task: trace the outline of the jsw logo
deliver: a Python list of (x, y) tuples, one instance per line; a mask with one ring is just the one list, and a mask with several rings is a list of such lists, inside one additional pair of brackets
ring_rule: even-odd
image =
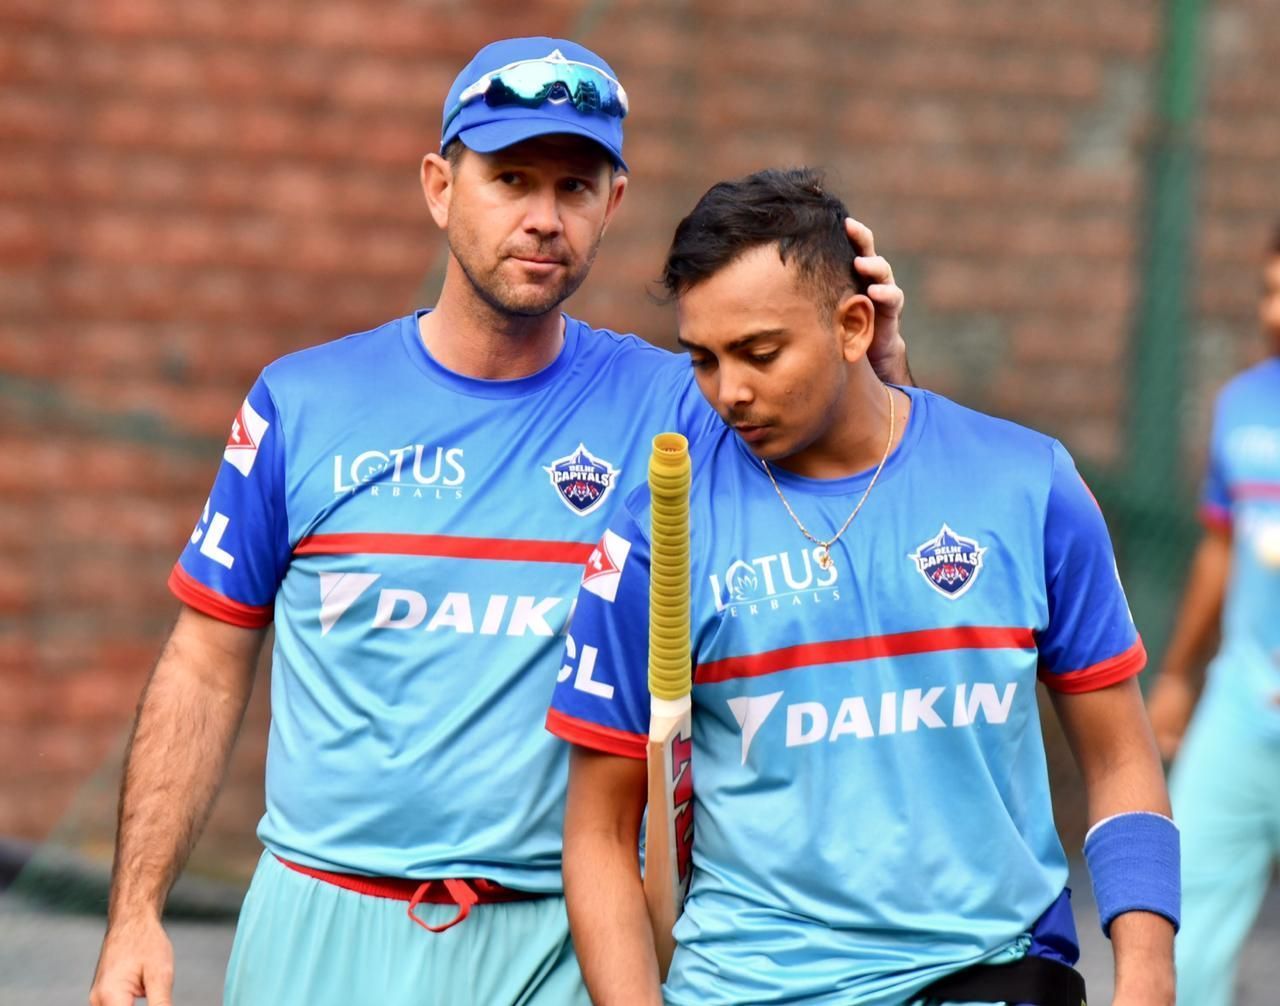
[[(861, 696), (845, 697), (835, 707), (819, 701), (790, 703), (785, 708), (785, 746), (789, 748), (848, 739), (866, 739), (920, 730), (970, 727), (984, 720), (991, 725), (1007, 722), (1017, 687), (1016, 682), (1006, 683), (1001, 694), (994, 683), (959, 683), (951, 689), (941, 686), (925, 689), (915, 688), (880, 694), (874, 717), (867, 699)], [(750, 748), (784, 693), (780, 691), (760, 696), (741, 696), (726, 700), (742, 732), (741, 764), (745, 765)]]
[[(553, 612), (562, 604), (563, 598), (497, 594), (476, 597), (464, 592), (447, 592), (434, 606), (422, 592), (409, 589), (385, 587), (378, 592), (371, 628), (382, 630), (450, 631), (462, 634), (553, 637), (567, 624), (570, 605), (566, 607), (565, 618), (553, 624)], [(319, 578), (321, 604), (319, 616), (323, 635), (327, 635), (334, 626), (380, 578), (380, 573), (320, 573)]]

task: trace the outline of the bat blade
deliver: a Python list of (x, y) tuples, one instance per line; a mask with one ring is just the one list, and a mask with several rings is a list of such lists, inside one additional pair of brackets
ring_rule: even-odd
[(674, 951), (673, 927), (681, 912), (691, 873), (692, 817), (692, 786), (691, 763), (692, 743), (690, 705), (687, 699), (668, 704), (684, 709), (655, 711), (651, 718), (648, 746), (648, 802), (644, 886), (661, 976), (665, 979)]

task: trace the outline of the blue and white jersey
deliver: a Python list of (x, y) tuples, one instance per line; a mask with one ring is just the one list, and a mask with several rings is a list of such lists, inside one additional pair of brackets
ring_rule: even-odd
[(1231, 572), (1223, 616), (1221, 648), (1209, 672), (1209, 697), (1234, 705), (1243, 724), (1280, 738), (1280, 359), (1273, 358), (1239, 375), (1225, 387), (1217, 400), (1210, 446), (1210, 457), (1201, 513), (1206, 524), (1230, 529), (1233, 542)]
[(625, 490), (644, 481), (652, 435), (675, 428), (694, 436), (719, 424), (692, 384), (687, 361), (638, 340), (567, 319), (563, 350), (551, 365), (524, 380), (488, 381), (463, 377), (438, 365), (421, 344), (416, 315), (284, 358), (266, 367), (237, 415), (211, 497), (169, 582), (179, 599), (212, 616), (243, 626), (275, 625), (265, 816), (258, 831), (267, 848), (287, 859), (328, 870), (420, 878), (481, 876), (523, 890), (558, 892), (567, 748), (542, 729), (582, 568)]
[[(727, 430), (694, 449), (691, 503), (693, 694), (693, 873), (666, 993), (668, 1003), (901, 1004), (930, 981), (973, 963), (1035, 952), (1075, 961), (1074, 933), (1063, 894), (1068, 869), (1052, 818), (1035, 683), (1070, 693), (1101, 688), (1138, 674), (1146, 657), (1129, 613), (1102, 515), (1062, 445), (1029, 430), (973, 412), (928, 392), (906, 389), (913, 403), (906, 430), (856, 519), (832, 549), (833, 567), (823, 571), (754, 456)], [(644, 758), (649, 716), (646, 670), (649, 561), (647, 488), (632, 494), (601, 544), (609, 559), (587, 568), (548, 721), (549, 729), (574, 743), (625, 756)], [(779, 484), (801, 521), (820, 536), (839, 528), (867, 486), (871, 472), (834, 480), (809, 480), (774, 468)]]

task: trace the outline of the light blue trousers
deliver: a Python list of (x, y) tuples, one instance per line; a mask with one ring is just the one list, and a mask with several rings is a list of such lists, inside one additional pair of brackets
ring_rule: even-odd
[(1238, 956), (1265, 896), (1273, 863), (1280, 852), (1280, 740), (1261, 737), (1241, 726), (1228, 705), (1207, 694), (1190, 726), (1169, 780), (1173, 813), (1181, 833), (1183, 906), (1181, 928), (1176, 940), (1177, 1002), (1189, 1006), (1228, 1006), (1232, 1002)]
[[(227, 973), (224, 996), (226, 1006), (566, 1006), (590, 1006), (571, 944), (563, 898), (555, 896), (526, 901), (475, 905), (466, 920), (442, 933), (430, 933), (408, 918), (406, 902), (355, 893), (290, 870), (267, 852), (261, 859), (243, 904)], [(417, 915), (431, 925), (442, 925), (456, 915), (456, 906), (419, 904)]]

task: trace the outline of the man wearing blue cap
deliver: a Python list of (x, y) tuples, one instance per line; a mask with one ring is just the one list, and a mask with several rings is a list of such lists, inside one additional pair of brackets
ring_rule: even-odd
[[(237, 1006), (374, 1003), (575, 1004), (587, 1001), (566, 923), (560, 866), (567, 749), (541, 726), (557, 678), (596, 695), (591, 653), (562, 660), (564, 634), (584, 562), (606, 577), (627, 561), (603, 533), (612, 505), (643, 478), (651, 436), (673, 428), (696, 438), (720, 422), (696, 392), (687, 362), (630, 336), (591, 328), (556, 309), (582, 282), (627, 185), (621, 144), (627, 96), (607, 62), (571, 41), (535, 37), (487, 45), (458, 76), (445, 103), (441, 148), (421, 165), (425, 200), (452, 253), (436, 307), (279, 360), (267, 366), (237, 413), (213, 491), (169, 582), (184, 607), (143, 696), (127, 759), (108, 928), (90, 1002), (120, 1006), (145, 993), (154, 1005), (170, 1002), (174, 954), (159, 921), (165, 897), (206, 817), (238, 728), (266, 628), (274, 622), (271, 725), (261, 861), (244, 904), (226, 982), (225, 1000)], [(886, 375), (902, 380), (906, 368), (896, 322), (902, 299), (883, 260), (869, 256), (862, 269), (877, 285)]]

